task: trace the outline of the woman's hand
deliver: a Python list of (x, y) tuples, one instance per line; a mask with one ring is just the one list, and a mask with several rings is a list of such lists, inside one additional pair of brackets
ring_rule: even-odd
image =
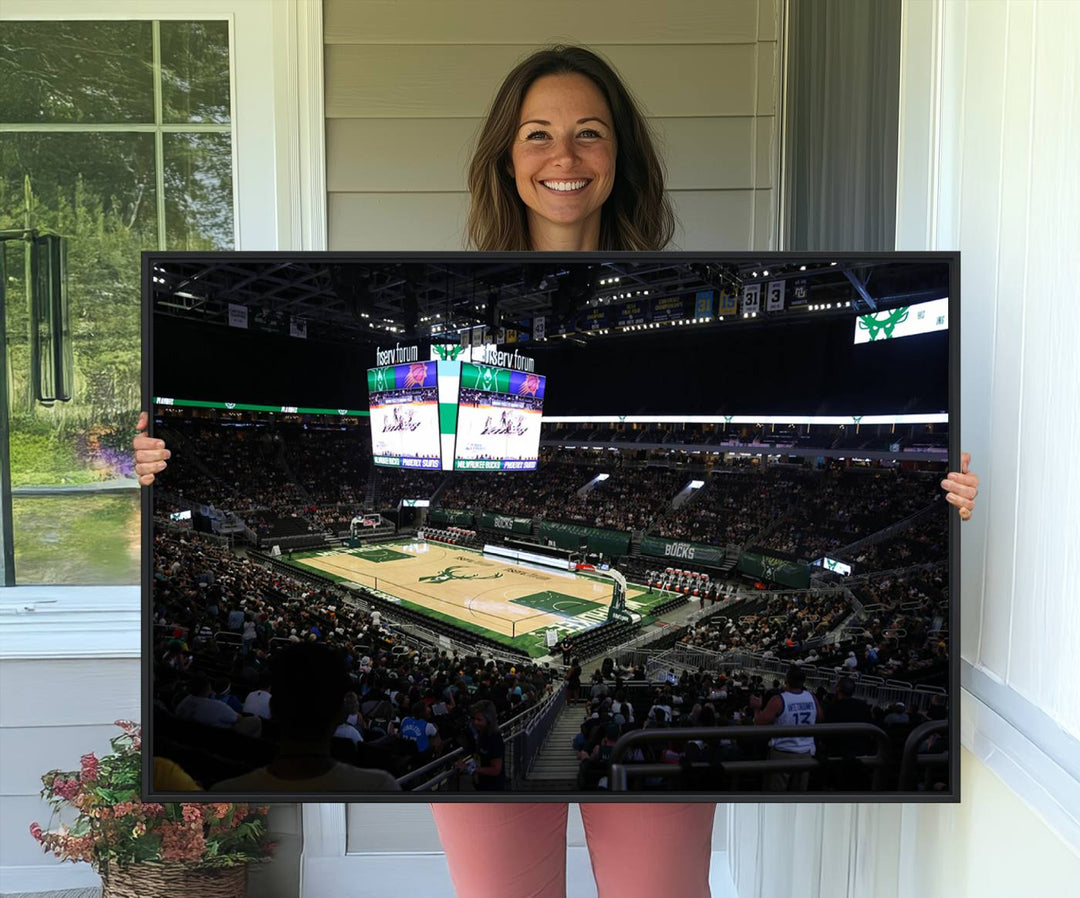
[(171, 452), (166, 448), (163, 440), (152, 438), (142, 433), (148, 427), (148, 413), (144, 411), (140, 413), (136, 429), (140, 431), (133, 440), (133, 447), (135, 451), (135, 471), (141, 486), (148, 486), (154, 482), (155, 476), (166, 468), (166, 459), (171, 458)]
[(950, 472), (945, 480), (941, 481), (941, 486), (946, 492), (946, 500), (958, 508), (961, 519), (966, 521), (970, 519), (978, 491), (979, 479), (977, 475), (969, 472), (970, 458), (970, 453), (961, 453), (961, 472)]

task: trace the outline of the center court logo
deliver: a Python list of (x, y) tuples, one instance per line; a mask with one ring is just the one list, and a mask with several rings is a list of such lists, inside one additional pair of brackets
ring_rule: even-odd
[(417, 582), (425, 582), (440, 583), (447, 582), (451, 580), (474, 580), (497, 579), (502, 577), (503, 573), (499, 572), (489, 575), (482, 575), (478, 573), (468, 574), (459, 574), (455, 572), (464, 568), (464, 565), (454, 565), (446, 568), (436, 574), (419, 577)]

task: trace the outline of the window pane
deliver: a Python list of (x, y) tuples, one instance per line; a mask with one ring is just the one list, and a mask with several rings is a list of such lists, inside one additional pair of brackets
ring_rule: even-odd
[[(67, 237), (68, 289), (74, 365), (73, 400), (47, 406), (34, 401), (30, 373), (24, 242), (15, 240), (4, 243), (7, 277), (5, 311), (10, 391), (11, 474), (13, 487), (92, 484), (133, 478), (130, 442), (140, 402), (140, 250), (157, 246), (153, 134), (81, 133), (0, 135), (0, 229), (30, 226)], [(131, 540), (138, 541), (136, 489), (129, 495), (67, 495), (56, 498), (15, 498), (13, 527), (17, 582), (100, 583), (137, 582), (137, 560), (131, 560)]]
[(224, 21), (190, 22), (173, 22), (163, 21), (160, 26), (162, 78), (163, 120), (167, 123), (228, 123), (230, 119), (230, 97), (228, 23)]
[(121, 493), (65, 495), (45, 498), (13, 498), (13, 521), (16, 574), (20, 584), (63, 584), (67, 585), (138, 584), (140, 569), (140, 517), (138, 488)]
[(18, 22), (6, 21), (0, 32), (0, 121), (8, 123), (117, 123), (154, 122), (151, 22)]
[(231, 135), (225, 133), (164, 134), (166, 243), (169, 250), (231, 250), (234, 244)]
[(13, 485), (75, 483), (123, 478), (122, 460), (107, 453), (129, 439), (140, 399), (140, 251), (157, 247), (153, 134), (30, 134), (0, 134), (0, 230), (28, 226), (67, 237), (68, 290), (75, 376), (73, 401), (47, 407), (33, 400), (30, 372), (24, 252), (22, 241), (5, 242), (7, 278), (6, 326), (9, 356)]

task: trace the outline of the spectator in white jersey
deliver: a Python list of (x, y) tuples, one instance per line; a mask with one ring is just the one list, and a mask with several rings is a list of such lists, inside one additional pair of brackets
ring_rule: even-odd
[[(804, 688), (806, 674), (798, 667), (793, 665), (787, 670), (785, 688), (762, 708), (760, 696), (750, 696), (749, 705), (754, 712), (754, 724), (760, 725), (794, 726), (805, 725), (811, 726), (824, 721), (824, 714), (815, 695)], [(815, 742), (813, 737), (789, 737), (776, 737), (769, 741), (768, 759), (790, 759), (794, 757), (811, 757), (815, 755)], [(809, 771), (791, 773), (778, 773), (768, 776), (766, 786), (769, 791), (806, 791), (809, 779)]]

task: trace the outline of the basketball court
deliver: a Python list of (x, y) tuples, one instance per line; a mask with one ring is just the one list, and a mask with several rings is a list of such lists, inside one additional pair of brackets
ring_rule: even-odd
[[(374, 591), (402, 605), (489, 636), (537, 657), (547, 653), (545, 634), (548, 629), (557, 630), (559, 638), (606, 622), (615, 586), (610, 578), (587, 572), (574, 573), (512, 563), (485, 556), (479, 551), (419, 540), (356, 548), (294, 553), (290, 564), (318, 572), (346, 584), (355, 584)], [(643, 587), (628, 584), (626, 607), (643, 615), (670, 594), (650, 593)]]

